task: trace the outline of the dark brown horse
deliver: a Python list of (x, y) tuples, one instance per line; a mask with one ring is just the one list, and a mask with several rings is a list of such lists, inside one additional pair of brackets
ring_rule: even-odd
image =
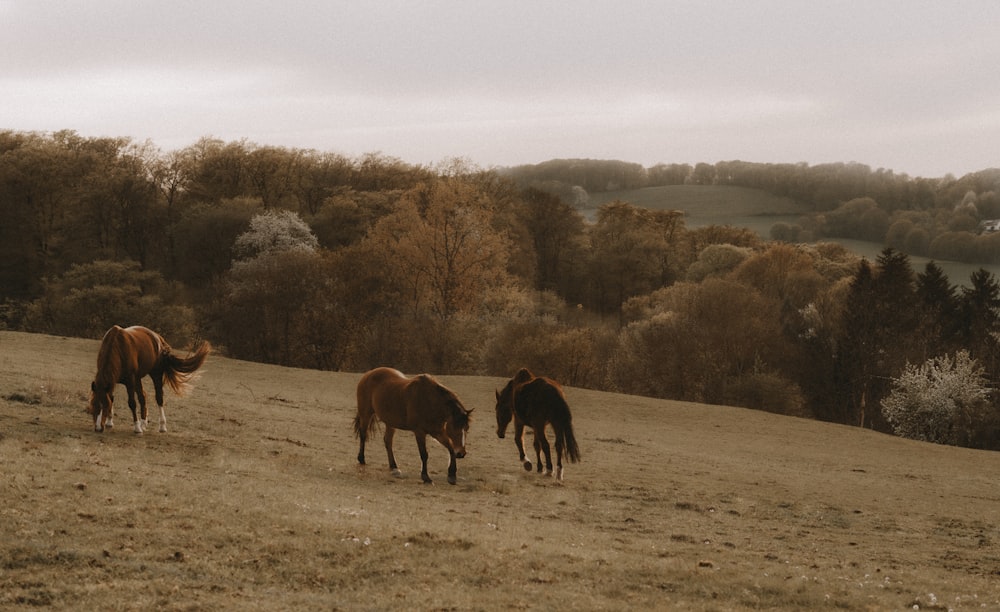
[(515, 443), (525, 470), (531, 471), (532, 463), (526, 459), (523, 444), (524, 426), (530, 426), (533, 430), (538, 473), (542, 473), (541, 455), (544, 451), (546, 475), (551, 475), (553, 467), (551, 459), (550, 446), (545, 433), (546, 426), (551, 425), (554, 431), (557, 458), (556, 477), (561, 481), (563, 477), (562, 460), (564, 453), (570, 462), (579, 462), (580, 454), (573, 432), (571, 413), (561, 386), (551, 379), (535, 376), (523, 367), (507, 384), (502, 391), (496, 391), (497, 436), (501, 439), (505, 437), (508, 425), (513, 417), (515, 432)]
[(412, 431), (415, 436), (422, 464), (421, 476), (424, 483), (431, 483), (427, 468), (428, 455), (425, 437), (430, 436), (449, 450), (448, 482), (455, 485), (457, 481), (456, 458), (464, 457), (471, 410), (466, 410), (456, 394), (436, 381), (433, 377), (423, 374), (410, 378), (395, 369), (380, 367), (363, 374), (357, 388), (357, 415), (354, 421), (354, 429), (361, 442), (357, 458), (360, 464), (365, 464), (364, 452), (367, 436), (375, 430), (378, 420), (385, 425), (384, 443), (388, 456), (389, 466), (394, 476), (402, 477), (393, 455), (392, 442), (396, 429)]
[[(185, 358), (174, 355), (166, 341), (156, 332), (140, 326), (124, 328), (115, 325), (107, 331), (102, 341), (97, 360), (97, 373), (91, 385), (91, 398), (87, 411), (93, 415), (95, 431), (102, 432), (106, 426), (113, 427), (113, 390), (118, 383), (125, 386), (129, 404), (133, 417), (135, 434), (142, 434), (147, 424), (146, 398), (140, 379), (148, 375), (153, 382), (156, 401), (160, 409), (159, 432), (166, 432), (166, 420), (163, 404), (163, 386), (164, 380), (177, 395), (183, 395), (196, 370), (201, 366), (211, 349), (209, 343), (203, 341), (192, 354)], [(136, 394), (142, 414), (136, 415)]]

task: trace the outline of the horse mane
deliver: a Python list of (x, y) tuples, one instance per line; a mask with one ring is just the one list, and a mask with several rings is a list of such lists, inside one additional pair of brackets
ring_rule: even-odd
[(536, 377), (529, 369), (525, 368), (521, 368), (510, 381), (514, 385), (522, 384), (528, 382)]
[(121, 375), (122, 361), (122, 336), (123, 330), (115, 324), (104, 336), (98, 355), (98, 369), (94, 381), (96, 388), (103, 390), (106, 389), (110, 390), (117, 384)]
[(443, 385), (433, 377), (427, 374), (420, 374), (416, 378), (432, 385), (442, 397), (445, 403), (451, 409), (451, 417), (456, 426), (463, 428), (467, 427), (471, 420), (470, 414), (472, 410), (465, 410), (456, 393), (447, 387)]
[(471, 421), (471, 414), (472, 410), (465, 410), (456, 397), (455, 397), (454, 401), (449, 401), (452, 411), (452, 419), (455, 426), (463, 429), (468, 427)]

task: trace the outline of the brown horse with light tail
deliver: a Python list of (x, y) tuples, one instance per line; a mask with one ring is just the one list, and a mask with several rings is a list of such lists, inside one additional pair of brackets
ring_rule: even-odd
[[(134, 432), (142, 435), (147, 423), (146, 397), (140, 379), (148, 375), (153, 382), (156, 401), (160, 409), (159, 432), (166, 432), (166, 420), (163, 404), (163, 385), (165, 381), (177, 395), (183, 395), (195, 373), (201, 366), (211, 350), (210, 344), (203, 341), (189, 357), (182, 358), (172, 354), (171, 348), (161, 336), (152, 330), (139, 326), (124, 328), (114, 325), (106, 333), (102, 341), (97, 360), (97, 373), (91, 385), (91, 397), (87, 412), (93, 415), (95, 431), (102, 432), (105, 427), (113, 427), (113, 392), (116, 385), (121, 384), (125, 386), (134, 422)], [(137, 415), (136, 396), (142, 413)]]
[(496, 391), (497, 436), (502, 439), (513, 417), (515, 430), (515, 443), (525, 470), (531, 471), (532, 463), (526, 459), (523, 444), (524, 426), (530, 426), (533, 430), (538, 473), (542, 472), (541, 454), (545, 455), (546, 475), (551, 475), (553, 468), (549, 444), (545, 432), (546, 425), (551, 425), (554, 431), (557, 460), (556, 467), (556, 477), (561, 481), (563, 477), (562, 460), (564, 453), (570, 462), (579, 462), (580, 454), (572, 427), (572, 418), (567, 401), (560, 385), (551, 379), (535, 376), (523, 367), (507, 384), (502, 391)]
[(471, 410), (466, 410), (456, 394), (436, 381), (433, 377), (423, 374), (409, 378), (396, 369), (381, 367), (372, 370), (363, 375), (357, 386), (357, 413), (354, 423), (355, 432), (360, 439), (360, 447), (357, 459), (360, 464), (365, 465), (364, 451), (367, 437), (376, 427), (378, 420), (385, 425), (384, 442), (393, 476), (401, 477), (392, 449), (393, 436), (397, 429), (414, 432), (422, 464), (421, 477), (424, 483), (432, 483), (427, 467), (428, 454), (426, 446), (426, 436), (432, 437), (449, 451), (448, 483), (453, 484), (457, 482), (456, 458), (463, 458), (466, 453), (466, 437), (469, 427)]

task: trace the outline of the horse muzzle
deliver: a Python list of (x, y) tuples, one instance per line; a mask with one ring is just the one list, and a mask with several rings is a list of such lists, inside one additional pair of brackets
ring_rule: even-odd
[(455, 452), (455, 457), (458, 459), (464, 458), (466, 456), (466, 452), (463, 448), (462, 450), (458, 451)]

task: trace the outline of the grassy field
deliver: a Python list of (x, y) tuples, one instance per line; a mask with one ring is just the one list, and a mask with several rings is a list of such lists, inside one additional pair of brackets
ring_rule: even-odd
[(521, 470), (512, 439), (496, 439), (492, 402), (499, 378), (438, 377), (475, 410), (467, 458), (460, 460), (457, 486), (445, 484), (446, 452), (430, 445), (431, 486), (421, 484), (414, 438), (400, 431), (394, 447), (405, 478), (391, 478), (380, 444), (370, 445), (368, 466), (358, 467), (352, 424), (357, 374), (318, 372), (261, 365), (212, 356), (189, 397), (167, 396), (168, 433), (132, 434), (127, 408), (119, 404), (115, 429), (98, 435), (84, 409), (98, 342), (2, 331), (0, 338), (0, 456), (3, 504), (0, 508), (0, 608), (56, 607), (61, 609), (592, 610), (661, 609), (712, 610), (790, 609), (999, 609), (1000, 599), (1000, 454), (916, 443), (863, 430), (745, 410), (567, 389), (583, 462), (567, 466), (563, 483)]
[[(730, 186), (681, 185), (645, 188), (636, 190), (591, 194), (591, 208), (581, 211), (592, 221), (599, 205), (618, 199), (646, 208), (684, 210), (686, 227), (695, 228), (710, 225), (727, 225), (749, 228), (765, 239), (769, 239), (772, 226), (778, 222), (797, 223), (802, 215), (811, 211), (788, 198), (777, 197), (760, 190)], [(1000, 278), (1000, 264), (970, 264), (959, 262), (935, 260), (955, 285), (970, 286), (970, 276), (981, 268)], [(838, 238), (833, 240), (874, 262), (886, 245), (880, 243)], [(910, 256), (911, 264), (916, 272), (921, 272), (930, 258)]]
[(695, 228), (710, 225), (730, 225), (751, 228), (764, 238), (769, 237), (771, 226), (780, 221), (793, 223), (810, 210), (792, 199), (775, 196), (761, 190), (732, 186), (675, 185), (645, 188), (634, 190), (591, 194), (590, 207), (582, 212), (592, 220), (599, 205), (615, 200), (621, 200), (640, 207), (655, 209), (680, 210), (685, 212), (685, 223), (688, 228)]

